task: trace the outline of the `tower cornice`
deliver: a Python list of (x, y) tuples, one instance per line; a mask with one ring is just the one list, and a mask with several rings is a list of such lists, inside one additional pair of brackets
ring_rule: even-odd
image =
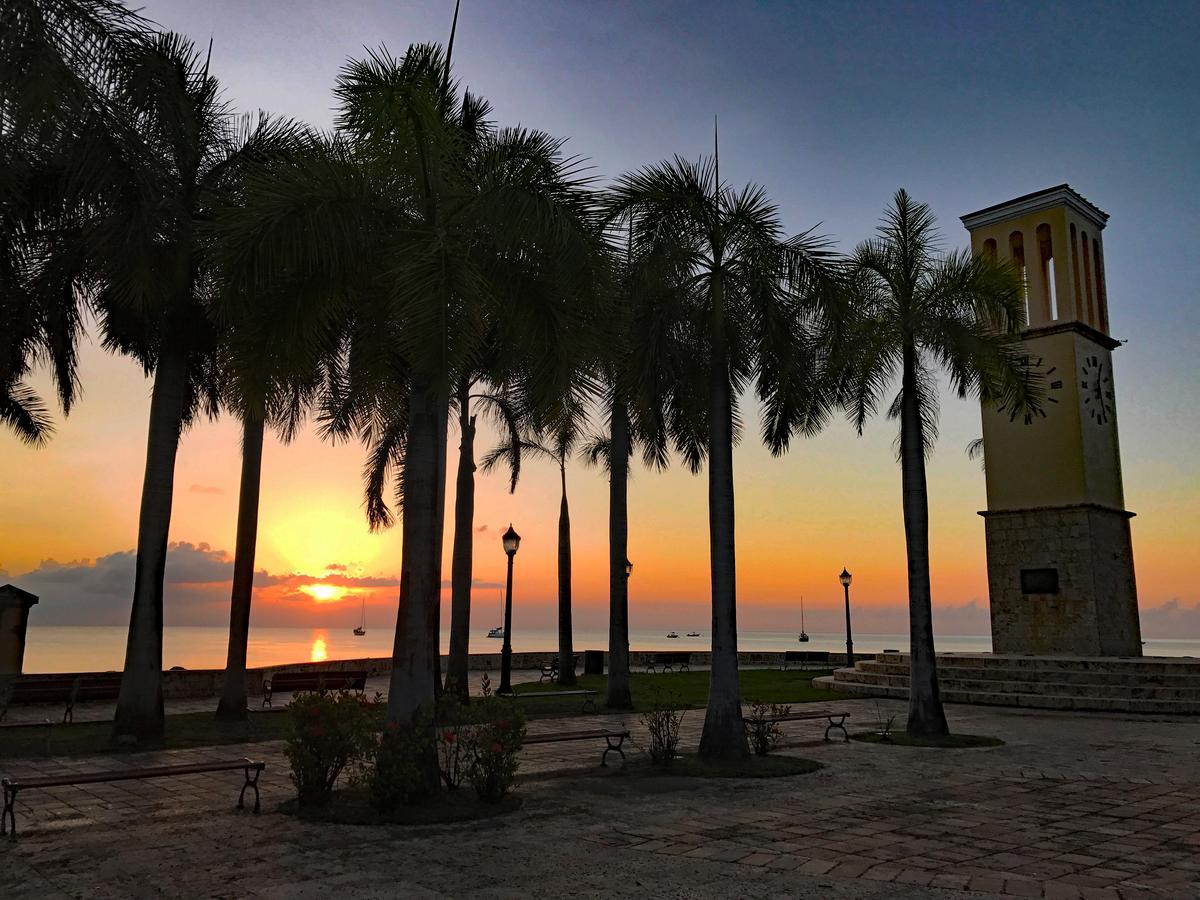
[(1057, 206), (1067, 206), (1091, 223), (1098, 230), (1103, 229), (1109, 216), (1065, 183), (1021, 196), (962, 216), (961, 221), (969, 231)]
[(1076, 332), (1108, 350), (1113, 350), (1121, 346), (1121, 341), (1117, 340), (1085, 323), (1077, 320), (1071, 320), (1022, 330), (1020, 336), (1022, 340), (1068, 332)]

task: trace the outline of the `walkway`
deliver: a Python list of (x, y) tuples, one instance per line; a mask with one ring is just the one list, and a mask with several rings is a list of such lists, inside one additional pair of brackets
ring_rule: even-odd
[[(239, 775), (213, 775), (156, 783), (133, 782), (30, 793), (19, 812), (22, 838), (0, 849), (0, 897), (327, 897), (332, 889), (345, 896), (562, 896), (663, 897), (703, 896), (898, 897), (1025, 896), (1055, 898), (1200, 897), (1200, 720), (1065, 714), (954, 706), (948, 709), (955, 730), (1004, 736), (1007, 746), (984, 750), (934, 751), (823, 741), (817, 722), (788, 723), (783, 751), (816, 759), (825, 767), (815, 774), (788, 779), (722, 781), (643, 776), (596, 768), (597, 747), (567, 744), (532, 747), (522, 753), (522, 811), (487, 823), (411, 829), (311, 825), (272, 811), (291, 791), (280, 743), (138, 755), (137, 763), (248, 755), (268, 761), (261, 817), (233, 811)], [(87, 760), (20, 760), (6, 766), (18, 774), (133, 762), (106, 757)], [(530, 731), (624, 723), (643, 735), (635, 717), (605, 715), (594, 718), (532, 721)], [(862, 728), (901, 708), (896, 703), (852, 700), (843, 704)], [(704, 714), (699, 710), (685, 715), (684, 742), (695, 747)]]

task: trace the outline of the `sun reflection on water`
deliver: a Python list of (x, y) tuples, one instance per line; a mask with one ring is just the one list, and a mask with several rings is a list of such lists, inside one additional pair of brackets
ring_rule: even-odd
[(327, 645), (324, 633), (316, 635), (311, 646), (310, 659), (313, 662), (325, 661), (328, 657)]

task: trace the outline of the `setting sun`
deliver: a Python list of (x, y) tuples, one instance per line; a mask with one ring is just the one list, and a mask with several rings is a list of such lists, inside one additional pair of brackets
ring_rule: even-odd
[(300, 590), (310, 596), (318, 603), (329, 603), (336, 602), (344, 598), (348, 592), (347, 588), (326, 584), (311, 584), (301, 586)]

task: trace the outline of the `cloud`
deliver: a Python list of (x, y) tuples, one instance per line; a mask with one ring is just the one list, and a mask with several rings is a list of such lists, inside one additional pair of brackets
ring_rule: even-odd
[[(35, 625), (118, 625), (127, 623), (134, 589), (136, 551), (126, 549), (99, 557), (62, 562), (47, 558), (32, 570), (7, 577), (17, 586), (41, 598), (32, 615)], [(234, 555), (205, 543), (176, 542), (169, 545), (164, 577), (164, 616), (168, 625), (190, 624), (219, 625), (227, 621)], [(294, 625), (295, 609), (285, 616), (272, 614), (272, 608), (300, 598), (311, 604), (312, 597), (299, 591), (302, 585), (325, 584), (348, 589), (348, 597), (386, 590), (390, 596), (400, 583), (396, 575), (350, 575), (346, 564), (327, 566), (324, 574), (255, 572), (255, 619), (261, 624)]]
[(192, 484), (188, 489), (190, 493), (216, 495), (224, 494), (224, 490), (217, 486), (212, 485)]
[(489, 526), (485, 524), (475, 527), (474, 532), (481, 534), (485, 533), (489, 531)]

